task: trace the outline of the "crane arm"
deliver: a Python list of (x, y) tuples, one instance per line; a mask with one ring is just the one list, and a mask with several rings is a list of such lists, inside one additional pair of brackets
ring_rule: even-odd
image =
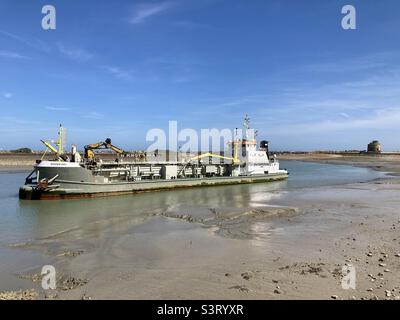
[(40, 140), (46, 147), (57, 155), (59, 161), (64, 161), (64, 159), (62, 159), (57, 149), (48, 142), (43, 140)]
[(208, 157), (212, 157), (217, 158), (231, 160), (234, 162), (232, 163), (238, 163), (240, 162), (237, 158), (221, 156), (221, 155), (214, 154), (207, 152), (209, 153), (202, 154), (198, 156), (196, 156), (190, 159), (190, 161), (195, 160), (197, 160)]
[(88, 158), (94, 158), (94, 154), (92, 150), (97, 149), (110, 149), (115, 152), (119, 154), (122, 154), (126, 152), (122, 149), (115, 146), (111, 144), (111, 139), (109, 139), (109, 138), (104, 141), (92, 144), (87, 145), (84, 147), (85, 151), (85, 157)]
[(112, 150), (117, 153), (121, 154), (125, 153), (123, 152), (125, 151), (113, 145), (110, 144), (106, 146)]
[(88, 150), (97, 149), (102, 148), (100, 147), (106, 146), (106, 143), (104, 142), (100, 142), (91, 144), (85, 146), (84, 148)]

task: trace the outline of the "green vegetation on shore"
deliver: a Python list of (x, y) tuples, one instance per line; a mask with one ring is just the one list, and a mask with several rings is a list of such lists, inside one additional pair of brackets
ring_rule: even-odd
[(30, 148), (24, 147), (25, 148), (21, 148), (14, 150), (10, 150), (11, 153), (23, 153), (28, 154), (32, 153), (32, 150)]

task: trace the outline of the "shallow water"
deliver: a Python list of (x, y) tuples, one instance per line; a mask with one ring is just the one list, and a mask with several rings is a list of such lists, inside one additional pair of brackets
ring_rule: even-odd
[(359, 168), (342, 165), (331, 165), (293, 161), (281, 161), (281, 167), (289, 169), (290, 175), (288, 181), (260, 184), (199, 188), (139, 194), (130, 196), (121, 196), (105, 198), (70, 200), (42, 201), (27, 201), (18, 199), (18, 188), (23, 183), (26, 173), (0, 173), (0, 245), (19, 242), (43, 237), (78, 226), (84, 223), (118, 217), (130, 216), (134, 215), (138, 220), (144, 219), (149, 215), (162, 212), (174, 206), (188, 206), (195, 210), (196, 206), (214, 208), (229, 207), (244, 208), (256, 203), (267, 205), (269, 200), (276, 196), (277, 191), (309, 187), (335, 185), (372, 180), (381, 177), (382, 173), (365, 168)]
[(35, 265), (39, 266), (50, 262), (46, 252), (35, 252), (20, 249), (10, 248), (10, 244), (18, 244), (35, 240), (49, 239), (49, 246), (53, 236), (62, 237), (63, 232), (72, 232), (76, 239), (84, 238), (86, 232), (101, 240), (107, 232), (119, 233), (135, 225), (139, 225), (153, 216), (168, 211), (185, 211), (194, 214), (205, 209), (213, 208), (235, 210), (235, 209), (265, 207), (279, 195), (281, 191), (302, 188), (344, 184), (371, 180), (382, 177), (382, 173), (368, 169), (341, 165), (331, 165), (293, 161), (282, 161), (281, 166), (291, 171), (288, 181), (261, 184), (241, 185), (199, 188), (139, 194), (135, 195), (92, 199), (44, 201), (23, 201), (18, 199), (18, 188), (22, 184), (27, 173), (23, 172), (14, 173), (0, 172), (0, 289), (8, 288), (10, 283), (15, 283), (12, 273), (26, 269)]

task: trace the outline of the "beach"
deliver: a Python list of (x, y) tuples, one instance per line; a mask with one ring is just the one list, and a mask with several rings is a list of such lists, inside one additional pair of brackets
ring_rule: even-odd
[[(308, 154), (304, 155), (280, 155), (279, 159), (320, 162), (370, 168), (391, 174), (365, 182), (332, 185), (248, 193), (240, 186), (231, 189), (233, 193), (227, 201), (218, 200), (217, 194), (226, 187), (205, 188), (198, 193), (198, 198), (186, 199), (184, 203), (175, 203), (167, 192), (163, 193), (162, 203), (168, 204), (162, 211), (151, 194), (141, 196), (134, 202), (127, 202), (126, 212), (132, 210), (132, 205), (148, 204), (146, 213), (139, 212), (134, 215), (122, 213), (111, 218), (99, 215), (94, 221), (75, 213), (75, 220), (58, 227), (57, 232), (49, 232), (45, 225), (54, 218), (49, 214), (39, 232), (29, 239), (7, 245), (7, 250), (15, 253), (29, 251), (40, 254), (35, 264), (25, 266), (15, 273), (16, 283), (9, 277), (8, 285), (1, 288), (0, 298), (69, 299), (341, 299), (400, 299), (400, 236), (399, 195), (400, 189), (400, 159), (396, 156), (345, 156)], [(40, 266), (45, 263), (54, 265), (57, 272), (57, 290), (43, 290), (41, 286)], [(356, 275), (355, 289), (342, 289), (342, 267), (353, 267)], [(111, 200), (103, 199), (101, 204), (114, 211), (118, 196)], [(83, 202), (72, 201), (69, 206), (74, 213)], [(202, 205), (202, 196), (211, 197), (214, 192), (216, 199)], [(47, 207), (57, 207), (57, 202), (50, 202)]]

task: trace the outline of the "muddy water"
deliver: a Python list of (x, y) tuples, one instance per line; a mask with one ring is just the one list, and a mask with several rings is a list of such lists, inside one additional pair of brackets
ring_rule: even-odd
[[(53, 263), (57, 255), (65, 249), (65, 242), (77, 241), (80, 247), (87, 246), (88, 251), (104, 244), (115, 235), (122, 235), (132, 231), (136, 233), (169, 232), (178, 232), (184, 228), (181, 223), (148, 223), (158, 216), (177, 218), (185, 222), (195, 222), (202, 226), (209, 227), (219, 226), (217, 233), (225, 237), (238, 239), (268, 235), (265, 215), (295, 215), (294, 209), (286, 208), (281, 210), (276, 207), (276, 201), (284, 193), (308, 187), (316, 187), (366, 181), (381, 177), (383, 174), (368, 169), (345, 166), (328, 165), (293, 161), (282, 162), (281, 165), (291, 172), (289, 181), (261, 184), (215, 187), (148, 193), (131, 196), (123, 196), (98, 199), (89, 199), (49, 201), (19, 201), (18, 196), (18, 186), (24, 182), (25, 172), (14, 173), (0, 172), (0, 290), (14, 289), (27, 283), (15, 276), (37, 269), (44, 265)], [(151, 230), (161, 225), (165, 230)], [(274, 211), (267, 210), (274, 203)]]

